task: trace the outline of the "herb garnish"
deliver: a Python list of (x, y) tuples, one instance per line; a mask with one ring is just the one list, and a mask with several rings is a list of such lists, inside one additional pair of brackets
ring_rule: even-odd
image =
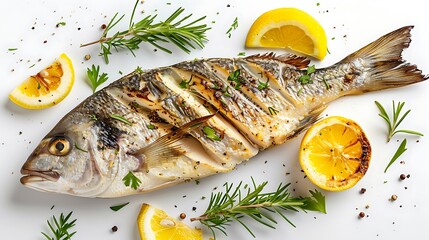
[(188, 89), (190, 85), (191, 80), (192, 82), (193, 75), (191, 75), (190, 79), (188, 81), (182, 80), (179, 84), (180, 88), (184, 89)]
[(135, 191), (140, 186), (141, 182), (141, 180), (134, 175), (130, 170), (129, 173), (122, 179), (124, 183), (125, 186), (133, 188)]
[(18, 50), (18, 48), (9, 48), (8, 51), (14, 51)]
[(395, 105), (395, 101), (392, 101), (392, 105), (393, 119), (391, 119), (385, 109), (379, 102), (375, 101), (375, 103), (377, 106), (380, 112), (379, 116), (385, 120), (388, 126), (388, 131), (387, 142), (389, 142), (393, 136), (397, 133), (404, 133), (416, 135), (420, 136), (424, 136), (423, 135), (422, 133), (410, 130), (396, 130), (397, 128), (400, 124), (410, 112), (412, 110), (408, 110), (401, 116), (400, 114), (405, 102), (399, 102), (398, 105)]
[(115, 114), (111, 114), (110, 117), (125, 123), (129, 125), (130, 125), (134, 124), (122, 116)]
[(240, 76), (240, 69), (238, 69), (230, 73), (227, 79), (230, 81), (232, 81), (236, 83), (234, 87), (237, 90), (239, 90), (241, 86), (242, 82), (242, 80)]
[(204, 126), (203, 131), (203, 132), (207, 138), (208, 138), (215, 141), (221, 141), (221, 138), (219, 137), (214, 129), (208, 126)]
[(106, 27), (100, 39), (93, 42), (81, 45), (82, 47), (98, 43), (100, 43), (101, 51), (100, 55), (104, 57), (105, 62), (109, 64), (109, 56), (113, 47), (117, 52), (119, 48), (127, 49), (134, 55), (134, 50), (138, 49), (141, 42), (147, 42), (155, 47), (168, 53), (173, 53), (166, 47), (159, 44), (169, 42), (175, 45), (184, 52), (189, 53), (191, 49), (195, 49), (195, 45), (201, 48), (205, 47), (203, 41), (208, 41), (205, 32), (211, 28), (206, 25), (199, 23), (206, 18), (205, 16), (185, 24), (183, 23), (190, 18), (192, 14), (187, 15), (176, 21), (177, 18), (183, 13), (184, 9), (179, 8), (165, 20), (158, 23), (154, 23), (155, 19), (158, 15), (150, 15), (135, 23), (133, 21), (137, 6), (140, 1), (137, 0), (133, 9), (127, 30), (117, 32), (108, 38), (108, 33), (123, 19), (125, 15), (123, 15), (117, 19), (118, 13), (115, 14)]
[(262, 90), (268, 88), (269, 86), (269, 79), (267, 79), (267, 81), (265, 83), (259, 80), (258, 79), (259, 84), (258, 86), (258, 90)]
[(99, 66), (95, 67), (94, 63), (91, 68), (92, 69), (87, 68), (87, 75), (90, 82), (89, 82), (93, 91), (94, 94), (96, 90), (101, 84), (102, 84), (108, 80), (108, 78), (107, 73), (102, 73), (101, 75), (99, 74), (100, 68)]
[(272, 107), (268, 107), (268, 108), (270, 115), (278, 115), (276, 114), (280, 111)]
[(150, 124), (146, 125), (148, 129), (152, 130), (156, 128), (153, 124)]
[(191, 221), (198, 221), (207, 226), (212, 232), (214, 238), (215, 236), (215, 231), (220, 231), (226, 235), (226, 228), (231, 222), (236, 221), (240, 223), (254, 238), (255, 236), (248, 225), (242, 220), (242, 217), (247, 216), (264, 225), (271, 228), (275, 228), (276, 221), (272, 218), (271, 214), (278, 214), (294, 227), (293, 223), (284, 215), (283, 210), (289, 210), (296, 211), (300, 210), (307, 211), (318, 211), (326, 214), (325, 202), (325, 198), (319, 191), (310, 191), (311, 196), (295, 198), (291, 197), (288, 191), (289, 184), (284, 185), (280, 184), (274, 192), (262, 193), (268, 181), (257, 186), (252, 177), (253, 188), (242, 189), (242, 181), (233, 190), (233, 184), (224, 183), (225, 192), (220, 192), (216, 194), (212, 193), (209, 204), (206, 211), (200, 217), (191, 218)]
[(236, 29), (238, 28), (238, 18), (236, 17), (230, 27), (226, 33), (228, 36), (228, 38), (231, 38), (231, 32)]
[(313, 81), (311, 79), (310, 75), (314, 73), (316, 70), (315, 65), (314, 65), (307, 67), (306, 73), (299, 77), (298, 82), (299, 82), (303, 85), (313, 83)]
[(384, 173), (386, 173), (388, 169), (397, 159), (400, 156), (408, 149), (406, 147), (407, 141), (405, 138), (401, 143), (394, 155), (386, 167), (384, 171)]
[(45, 238), (49, 240), (70, 240), (71, 238), (76, 232), (69, 233), (70, 229), (75, 226), (76, 219), (73, 220), (69, 222), (72, 212), (70, 212), (65, 218), (63, 213), (60, 214), (60, 217), (58, 221), (54, 214), (52, 218), (52, 224), (48, 219), (47, 222), (49, 228), (54, 236), (53, 237), (43, 232), (42, 233)]
[(125, 203), (113, 206), (110, 207), (111, 210), (116, 212), (117, 211), (118, 211), (130, 203), (131, 202), (127, 202)]

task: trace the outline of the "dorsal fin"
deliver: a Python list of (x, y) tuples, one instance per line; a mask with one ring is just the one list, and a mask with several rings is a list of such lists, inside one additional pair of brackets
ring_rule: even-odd
[(274, 60), (279, 61), (285, 64), (288, 64), (294, 66), (299, 69), (302, 69), (307, 68), (309, 63), (310, 63), (310, 59), (307, 58), (302, 56), (298, 56), (293, 54), (287, 53), (279, 55), (277, 55), (272, 52), (268, 52), (270, 53), (261, 54), (257, 54), (245, 57), (246, 60), (252, 61), (259, 60)]

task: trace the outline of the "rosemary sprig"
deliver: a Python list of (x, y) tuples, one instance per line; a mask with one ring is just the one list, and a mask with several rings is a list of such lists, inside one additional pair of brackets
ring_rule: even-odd
[(91, 68), (87, 68), (87, 76), (89, 80), (89, 82), (93, 91), (94, 94), (96, 90), (101, 84), (102, 84), (108, 80), (108, 78), (107, 73), (102, 73), (101, 75), (99, 74), (100, 68), (98, 65), (97, 67), (93, 64)]
[(397, 106), (394, 101), (392, 101), (392, 105), (393, 119), (391, 119), (389, 115), (383, 106), (377, 101), (374, 102), (377, 106), (380, 112), (379, 116), (385, 120), (388, 126), (388, 131), (387, 142), (389, 142), (393, 136), (397, 133), (404, 133), (416, 135), (420, 136), (424, 136), (423, 135), (422, 133), (411, 130), (397, 130), (398, 127), (405, 118), (410, 112), (412, 110), (407, 110), (401, 117), (401, 112), (405, 103), (406, 102), (399, 102)]
[(400, 156), (408, 149), (406, 147), (407, 141), (405, 138), (401, 143), (394, 155), (386, 167), (384, 171), (384, 173), (386, 173), (388, 169), (399, 157)]
[(71, 212), (66, 216), (65, 217), (63, 213), (60, 214), (59, 220), (53, 215), (51, 223), (48, 219), (47, 223), (53, 235), (54, 236), (51, 236), (46, 233), (42, 232), (43, 235), (46, 239), (51, 240), (70, 240), (71, 238), (76, 232), (69, 233), (70, 229), (75, 226), (76, 219), (70, 221), (70, 218), (72, 214), (72, 212)]
[[(81, 47), (99, 43), (101, 47), (101, 53), (106, 63), (109, 63), (109, 57), (113, 48), (117, 51), (120, 49), (128, 49), (134, 55), (134, 50), (138, 49), (140, 44), (144, 42), (148, 43), (168, 53), (173, 52), (165, 46), (163, 46), (159, 43), (172, 43), (185, 52), (188, 53), (197, 46), (203, 49), (205, 40), (207, 42), (206, 31), (210, 29), (207, 25), (200, 22), (207, 17), (202, 17), (187, 23), (183, 23), (190, 18), (192, 14), (182, 17), (180, 16), (185, 9), (179, 8), (165, 20), (158, 23), (154, 23), (155, 19), (158, 15), (150, 15), (135, 23), (133, 21), (135, 13), (139, 0), (137, 0), (135, 4), (132, 12), (128, 29), (123, 31), (119, 31), (108, 38), (108, 33), (123, 19), (125, 14), (118, 18), (118, 13), (115, 14), (106, 27), (100, 39), (96, 41), (81, 45)], [(182, 18), (177, 20), (179, 16)]]
[(117, 120), (122, 122), (128, 125), (132, 125), (133, 123), (127, 119), (122, 116), (121, 116), (117, 114), (111, 114), (110, 117)]
[(243, 195), (242, 181), (234, 189), (232, 184), (225, 183), (225, 192), (212, 193), (209, 204), (206, 211), (200, 217), (191, 218), (191, 221), (199, 221), (210, 229), (215, 239), (215, 231), (220, 231), (226, 235), (226, 228), (231, 222), (236, 221), (240, 223), (254, 238), (255, 236), (248, 225), (242, 220), (242, 217), (247, 216), (267, 227), (274, 228), (277, 221), (272, 218), (271, 214), (278, 214), (287, 222), (294, 226), (292, 222), (284, 215), (283, 210), (289, 210), (296, 211), (300, 210), (307, 211), (318, 211), (326, 214), (325, 201), (324, 195), (317, 191), (310, 191), (311, 197), (304, 197), (295, 198), (291, 197), (288, 188), (289, 184), (285, 185), (280, 184), (274, 192), (262, 193), (268, 182), (257, 185), (252, 177), (253, 189), (249, 187), (243, 187), (248, 191)]
[(237, 29), (238, 27), (238, 17), (236, 17), (230, 27), (226, 33), (228, 36), (228, 38), (231, 38), (232, 32), (232, 31)]

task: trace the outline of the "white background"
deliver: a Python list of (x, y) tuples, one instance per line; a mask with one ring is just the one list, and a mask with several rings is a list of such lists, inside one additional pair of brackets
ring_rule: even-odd
[[(329, 53), (323, 61), (313, 61), (317, 68), (330, 65), (382, 35), (405, 25), (414, 25), (411, 47), (404, 52), (404, 58), (418, 65), (425, 73), (429, 74), (429, 62), (425, 59), (429, 54), (429, 15), (422, 1), (379, 1), (365, 0), (353, 1), (295, 0), (283, 1), (267, 0), (263, 1), (203, 0), (158, 1), (148, 0), (138, 5), (136, 19), (141, 19), (143, 15), (158, 13), (160, 19), (164, 19), (180, 6), (185, 7), (187, 13), (194, 13), (194, 17), (207, 16), (206, 22), (212, 29), (207, 33), (209, 41), (204, 49), (187, 54), (174, 49), (174, 54), (167, 54), (161, 51), (154, 52), (151, 46), (142, 46), (134, 58), (128, 51), (121, 51), (111, 56), (111, 63), (107, 66), (98, 55), (99, 45), (81, 48), (80, 44), (99, 39), (101, 32), (100, 25), (105, 24), (116, 12), (128, 14), (117, 30), (126, 29), (134, 1), (129, 0), (115, 1), (111, 0), (83, 1), (18, 0), (14, 1), (3, 1), (0, 10), (0, 124), (0, 229), (1, 239), (43, 239), (40, 231), (48, 231), (46, 221), (54, 214), (73, 212), (73, 216), (77, 218), (77, 233), (73, 239), (139, 239), (136, 223), (136, 219), (141, 203), (146, 202), (163, 209), (176, 218), (183, 211), (188, 217), (184, 222), (189, 223), (189, 218), (203, 213), (214, 188), (222, 189), (224, 182), (241, 182), (250, 183), (250, 176), (258, 182), (269, 181), (269, 189), (275, 188), (279, 183), (292, 183), (290, 189), (293, 195), (308, 195), (308, 190), (316, 189), (301, 171), (297, 158), (301, 136), (283, 145), (265, 151), (230, 173), (203, 179), (199, 185), (192, 182), (151, 193), (114, 199), (90, 199), (38, 192), (21, 186), (19, 170), (29, 154), (60, 118), (93, 92), (86, 82), (86, 68), (94, 64), (101, 66), (101, 70), (109, 74), (109, 83), (120, 77), (119, 70), (125, 74), (139, 66), (145, 69), (172, 64), (180, 61), (203, 57), (235, 57), (241, 52), (248, 54), (265, 52), (243, 48), (246, 34), (253, 21), (265, 11), (279, 7), (297, 7), (311, 14), (323, 25), (327, 33)], [(399, 89), (342, 98), (330, 104), (325, 114), (345, 116), (358, 122), (363, 128), (371, 141), (373, 152), (371, 165), (365, 177), (352, 189), (341, 192), (325, 192), (328, 214), (312, 213), (286, 213), (296, 228), (278, 218), (280, 223), (275, 230), (252, 224), (257, 239), (383, 239), (426, 238), (428, 215), (427, 200), (429, 196), (427, 181), (429, 166), (428, 151), (428, 136), (421, 138), (408, 136), (408, 149), (386, 174), (382, 172), (405, 135), (396, 136), (388, 145), (385, 140), (387, 126), (379, 116), (374, 100), (390, 106), (392, 100), (406, 101), (405, 109), (413, 109), (401, 127), (420, 131), (429, 136), (427, 120), (427, 104), (429, 100), (429, 82), (424, 83)], [(68, 53), (74, 63), (76, 72), (76, 81), (70, 95), (58, 105), (48, 109), (36, 111), (21, 109), (8, 100), (9, 92), (28, 76), (36, 73), (49, 64), (62, 52)], [(253, 239), (238, 223), (228, 228), (228, 238), (218, 233), (218, 239)], [(240, 25), (230, 38), (225, 34), (236, 16)], [(111, 211), (108, 207), (130, 201), (128, 206), (118, 212)], [(410, 178), (403, 181), (398, 180), (400, 173), (410, 174)], [(362, 219), (357, 218), (362, 210), (369, 216)], [(399, 197), (395, 202), (388, 201), (393, 193)], [(119, 230), (113, 234), (110, 229), (115, 224)], [(93, 57), (88, 61), (83, 60), (87, 53)], [(365, 194), (358, 193), (362, 187), (368, 189)], [(66, 22), (65, 26), (56, 27), (57, 22)], [(9, 48), (19, 48), (15, 51), (8, 51)]]

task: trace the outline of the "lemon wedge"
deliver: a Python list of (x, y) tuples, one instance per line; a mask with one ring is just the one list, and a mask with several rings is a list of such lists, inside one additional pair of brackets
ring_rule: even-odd
[(315, 184), (323, 189), (333, 191), (339, 191), (348, 189), (354, 186), (366, 173), (370, 163), (371, 155), (371, 149), (369, 141), (362, 129), (357, 123), (349, 119), (337, 116), (333, 116), (322, 120), (310, 127), (302, 139), (299, 156), (301, 166), (308, 178)]
[(75, 77), (73, 65), (69, 57), (63, 53), (50, 65), (39, 72), (35, 75), (31, 76), (28, 78), (11, 92), (9, 96), (10, 100), (21, 107), (29, 109), (42, 109), (56, 105), (64, 99), (70, 92), (74, 83)]
[(202, 231), (199, 229), (194, 229), (188, 226), (182, 222), (172, 218), (166, 214), (163, 210), (156, 208), (148, 204), (143, 204), (139, 213), (137, 221), (139, 231), (141, 240), (202, 240)]
[(295, 8), (279, 8), (264, 13), (255, 20), (248, 32), (245, 45), (249, 47), (276, 48), (290, 49), (296, 52), (322, 60), (326, 56), (327, 50), (327, 38), (323, 27), (311, 16), (305, 12)]

